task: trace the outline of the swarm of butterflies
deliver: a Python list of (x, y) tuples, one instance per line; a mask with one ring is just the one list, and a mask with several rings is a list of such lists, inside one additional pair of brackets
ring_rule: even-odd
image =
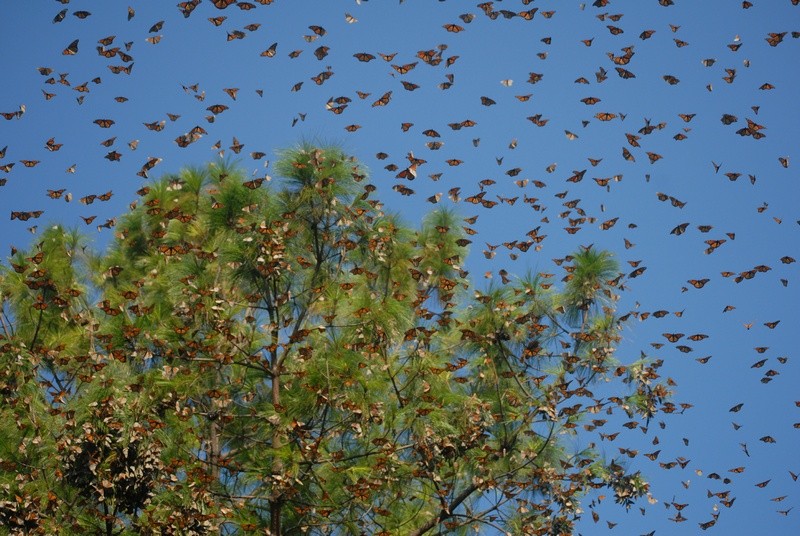
[[(448, 204), (461, 213), (472, 250), (472, 273), (485, 272), (485, 284), (505, 284), (513, 274), (563, 263), (563, 253), (592, 243), (617, 252), (636, 302), (626, 304), (628, 351), (664, 359), (666, 372), (675, 376), (684, 414), (642, 435), (642, 449), (620, 452), (652, 478), (667, 515), (650, 507), (636, 527), (654, 525), (653, 516), (680, 524), (668, 533), (696, 533), (731, 519), (763, 518), (772, 531), (786, 531), (796, 513), (799, 462), (794, 454), (800, 434), (800, 401), (793, 398), (798, 373), (789, 343), (792, 320), (779, 317), (797, 302), (798, 213), (796, 88), (800, 45), (800, 0), (708, 1), (675, 0), (597, 1), (498, 0), (489, 2), (385, 3), (363, 0), (322, 3), (281, 0), (189, 0), (174, 5), (133, 2), (129, 5), (56, 0), (20, 12), (20, 54), (11, 76), (20, 87), (0, 92), (0, 209), (8, 214), (0, 247), (12, 249), (52, 221), (74, 222), (104, 237), (149, 177), (216, 158), (233, 159), (251, 171), (253, 188), (271, 180), (268, 157), (275, 148), (317, 137), (340, 142), (366, 164), (388, 207), (416, 219), (433, 205)], [(605, 513), (602, 497), (592, 501), (583, 532), (624, 527), (622, 518), (596, 525)], [(598, 447), (616, 456), (615, 433), (595, 432)], [(728, 513), (738, 496), (741, 518)]]

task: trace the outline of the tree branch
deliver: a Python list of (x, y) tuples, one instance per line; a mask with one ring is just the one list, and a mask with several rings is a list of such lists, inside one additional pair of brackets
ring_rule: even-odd
[(443, 521), (449, 518), (453, 515), (452, 512), (459, 506), (474, 492), (479, 489), (479, 485), (473, 483), (465, 489), (451, 501), (449, 505), (441, 510), (438, 515), (432, 518), (410, 534), (410, 536), (421, 536), (429, 531)]

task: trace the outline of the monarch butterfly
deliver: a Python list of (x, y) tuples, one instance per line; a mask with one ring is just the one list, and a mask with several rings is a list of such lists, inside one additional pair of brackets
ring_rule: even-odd
[(626, 65), (631, 62), (632, 54), (628, 54), (621, 56), (615, 56), (612, 52), (606, 53), (610, 59), (617, 65)]
[(651, 164), (663, 158), (662, 156), (656, 153), (650, 152), (646, 152), (646, 154), (647, 154)]
[(484, 195), (485, 196), (486, 192), (480, 192), (479, 194), (472, 196), (470, 196), (464, 199), (467, 202), (474, 204), (480, 204), (483, 200)]
[(738, 117), (730, 114), (723, 114), (721, 118), (721, 122), (726, 125), (729, 125), (738, 121)]
[(541, 114), (535, 114), (537, 115), (527, 117), (527, 119), (535, 124), (536, 126), (541, 127), (545, 126), (549, 120), (550, 119), (543, 119), (541, 118)]
[(163, 244), (159, 246), (158, 251), (166, 256), (172, 256), (178, 254), (184, 253), (185, 252), (184, 248), (178, 245), (167, 245)]
[(237, 1), (235, 0), (212, 0), (212, 4), (219, 9), (224, 9), (233, 4)]
[(210, 112), (215, 115), (219, 114), (227, 110), (228, 106), (221, 104), (215, 104), (205, 108)]
[(404, 88), (405, 89), (409, 91), (413, 91), (419, 88), (420, 86), (416, 84), (409, 82), (405, 81), (401, 81), (402, 84)]
[(422, 50), (417, 52), (417, 57), (421, 59), (422, 61), (431, 65), (435, 65), (438, 64), (437, 59), (439, 55), (436, 50), (433, 49), (429, 50)]
[(708, 278), (704, 278), (699, 280), (695, 279), (691, 279), (687, 281), (690, 284), (695, 288), (699, 289), (704, 287), (710, 280)]
[(342, 104), (338, 106), (334, 106), (334, 103), (330, 102), (326, 103), (325, 108), (330, 112), (332, 112), (337, 115), (341, 114), (346, 109), (348, 105), (346, 104)]
[(89, 92), (89, 87), (88, 89), (87, 83), (84, 83), (73, 87), (74, 90), (82, 93)]
[(784, 40), (783, 39), (787, 32), (782, 32), (780, 33), (769, 33), (767, 38), (765, 39), (771, 47), (775, 47)]
[(736, 76), (736, 70), (734, 69), (725, 69), (727, 76), (723, 77), (722, 79), (728, 83), (731, 84), (734, 80)]
[(733, 43), (727, 45), (730, 50), (735, 52), (736, 51), (740, 48), (742, 43)]
[(672, 75), (664, 75), (663, 78), (667, 83), (671, 85), (675, 85), (679, 83), (680, 81), (679, 79)]
[(572, 182), (576, 183), (581, 181), (583, 178), (587, 170), (583, 170), (581, 171), (575, 171), (573, 175), (567, 179), (565, 180), (568, 182)]
[(62, 51), (62, 55), (73, 55), (77, 54), (78, 50), (79, 39), (76, 39)]
[(321, 85), (334, 74), (332, 71), (324, 71), (320, 73), (315, 77), (312, 77), (311, 80), (315, 82), (317, 85)]
[(602, 113), (597, 113), (595, 116), (598, 120), (603, 121), (610, 121), (616, 118), (618, 116), (617, 115), (613, 113), (601, 112)]
[(635, 74), (623, 68), (619, 67), (615, 67), (616, 70), (621, 78), (625, 79), (636, 78)]
[(543, 74), (540, 73), (530, 72), (529, 75), (528, 83), (535, 84), (543, 79)]
[(195, 126), (189, 131), (189, 135), (193, 137), (196, 137), (202, 135), (207, 134), (206, 130), (199, 126)]
[(260, 53), (260, 56), (265, 57), (274, 57), (276, 53), (277, 49), (277, 42), (276, 42), (271, 45), (267, 49)]
[(47, 192), (48, 197), (52, 199), (57, 199), (61, 198), (63, 194), (66, 190), (62, 188), (63, 189), (56, 190), (52, 190), (48, 189)]
[(21, 163), (26, 167), (33, 167), (37, 165), (40, 161), (36, 160), (20, 160)]
[(52, 22), (54, 24), (62, 22), (65, 18), (68, 11), (68, 9), (63, 9), (57, 13)]
[(627, 148), (623, 147), (622, 150), (622, 154), (624, 159), (630, 161), (635, 162), (635, 158), (632, 154)]
[(353, 57), (362, 62), (368, 62), (373, 60), (377, 58), (373, 55), (368, 53), (361, 52), (363, 53), (359, 53), (353, 54)]
[(38, 265), (39, 264), (43, 261), (44, 257), (44, 253), (40, 251), (35, 255), (26, 259), (27, 260), (33, 262), (33, 263)]
[(463, 31), (464, 29), (463, 27), (456, 24), (447, 24), (443, 25), (443, 27), (446, 31), (454, 33), (458, 33)]
[(615, 217), (602, 223), (601, 224), (600, 226), (602, 230), (607, 230), (613, 227), (617, 222), (619, 218)]
[(378, 54), (387, 62), (391, 62), (397, 54), (397, 53), (386, 54), (380, 53)]
[(670, 342), (676, 342), (685, 336), (684, 335), (683, 333), (663, 333), (662, 336), (663, 336)]
[(683, 208), (686, 204), (686, 202), (683, 202), (671, 196), (667, 196), (673, 206), (679, 208)]
[(122, 154), (116, 151), (111, 151), (103, 157), (111, 161), (120, 161), (121, 159)]
[(456, 159), (449, 159), (445, 162), (450, 166), (458, 166), (462, 164), (463, 162), (462, 160)]
[(392, 64), (391, 67), (400, 74), (402, 75), (414, 69), (419, 62), (411, 62), (413, 63), (406, 64), (401, 66), (401, 65)]
[(610, 25), (606, 25), (609, 31), (612, 35), (618, 35), (624, 32), (624, 30), (618, 27)]
[(159, 43), (161, 41), (162, 37), (161, 35), (156, 35), (158, 36), (154, 36), (146, 38), (145, 41), (149, 43), (154, 45)]
[(413, 123), (401, 123), (401, 129), (403, 132), (407, 132), (413, 125)]
[(209, 17), (208, 20), (210, 22), (215, 26), (219, 26), (228, 18), (225, 16), (220, 16), (216, 17)]
[(629, 278), (635, 278), (641, 275), (646, 271), (647, 267), (639, 267), (634, 270), (629, 274), (628, 275)]
[(265, 177), (259, 177), (259, 178), (243, 182), (243, 186), (247, 187), (246, 188), (254, 190), (260, 187), (266, 179)]
[(152, 25), (148, 31), (148, 33), (156, 33), (160, 31), (163, 28), (164, 20), (162, 20)]
[(417, 164), (412, 164), (407, 168), (403, 170), (396, 175), (396, 178), (411, 180), (415, 179), (417, 175)]
[(119, 46), (111, 49), (106, 50), (103, 46), (96, 47), (98, 54), (106, 58), (111, 58), (117, 55), (120, 50)]
[(347, 132), (354, 132), (359, 129), (361, 128), (361, 126), (356, 124), (352, 124), (345, 127), (344, 127)]
[(378, 99), (374, 102), (372, 103), (372, 107), (382, 106), (386, 106), (390, 101), (391, 99), (392, 91), (390, 90), (385, 93)]
[(689, 43), (676, 38), (673, 39), (677, 47), (679, 48), (687, 46)]
[(683, 223), (673, 228), (670, 232), (670, 234), (680, 235), (684, 233), (689, 224), (688, 221), (687, 223)]

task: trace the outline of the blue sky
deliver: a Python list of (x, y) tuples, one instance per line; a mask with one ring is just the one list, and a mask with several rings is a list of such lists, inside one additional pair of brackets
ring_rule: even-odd
[[(798, 265), (780, 259), (800, 255), (798, 164), (798, 83), (800, 8), (788, 0), (754, 0), (748, 10), (735, 0), (678, 1), (666, 8), (654, 0), (614, 0), (601, 8), (575, 1), (494, 2), (495, 11), (539, 9), (532, 20), (489, 18), (470, 2), (308, 1), (282, 0), (247, 11), (232, 6), (222, 12), (205, 0), (185, 19), (172, 2), (7, 2), (0, 23), (3, 77), (0, 87), (0, 113), (26, 109), (20, 119), (0, 120), (0, 148), (8, 146), (0, 165), (15, 164), (0, 176), (0, 252), (36, 239), (26, 229), (58, 222), (83, 227), (101, 248), (112, 234), (95, 226), (123, 213), (145, 180), (135, 174), (151, 156), (163, 159), (149, 174), (155, 177), (216, 158), (215, 142), (256, 176), (270, 173), (276, 150), (303, 141), (338, 143), (366, 164), (385, 204), (412, 224), (433, 207), (426, 199), (459, 188), (462, 200), (454, 208), (465, 217), (479, 215), (467, 268), (480, 288), (487, 272), (557, 271), (552, 261), (588, 244), (613, 251), (627, 272), (637, 260), (648, 270), (629, 282), (620, 310), (671, 312), (663, 318), (631, 319), (618, 354), (624, 362), (644, 354), (665, 360), (662, 372), (678, 383), (675, 401), (694, 405), (682, 415), (664, 416), (665, 429), (652, 422), (648, 434), (626, 430), (613, 444), (587, 434), (580, 442), (596, 441), (610, 455), (618, 455), (617, 444), (640, 450), (629, 463), (649, 476), (657, 503), (629, 513), (602, 505), (597, 525), (588, 513), (578, 529), (585, 534), (692, 534), (718, 510), (715, 531), (721, 534), (788, 533), (800, 526), (800, 509), (778, 514), (798, 504), (798, 485), (788, 472), (799, 473), (798, 359), (790, 336), (797, 327)], [(492, 245), (520, 239), (535, 226), (548, 238), (513, 261), (502, 244), (491, 261), (482, 252)], [(97, 41), (110, 35), (134, 59), (130, 74), (114, 74), (106, 67), (132, 64), (96, 54)], [(398, 180), (386, 165), (408, 166), (407, 153), (426, 160), (414, 182)], [(485, 199), (520, 198), (488, 209), (462, 201), (491, 178)], [(636, 78), (621, 79), (609, 54), (621, 57), (630, 45), (635, 53), (625, 66)], [(209, 132), (187, 148), (179, 148), (173, 140), (198, 125)], [(572, 226), (563, 203), (576, 199), (590, 221)], [(721, 272), (747, 272), (760, 264), (772, 268), (738, 284)], [(706, 340), (669, 343), (662, 333), (707, 334)], [(418, 51), (441, 50), (442, 62), (434, 67), (418, 59)], [(763, 127), (761, 139), (736, 134), (749, 120)], [(326, 109), (326, 102), (341, 96), (352, 100), (340, 115)], [(8, 219), (12, 210), (45, 212), (27, 223)], [(83, 206), (78, 198), (113, 191), (111, 200)], [(63, 188), (74, 195), (72, 203), (47, 198), (47, 191)], [(731, 491), (737, 502), (729, 509), (709, 492)], [(682, 524), (668, 520), (677, 513), (663, 504), (687, 503)], [(209, 124), (207, 108), (217, 103), (229, 107)], [(689, 458), (686, 468), (662, 469), (657, 463)], [(788, 31), (777, 47), (769, 46), (766, 36)], [(644, 119), (663, 127), (643, 136)], [(311, 78), (329, 70), (334, 74), (319, 86)], [(57, 152), (44, 149), (50, 137), (64, 145)], [(405, 197), (391, 188), (399, 183), (415, 191)], [(468, 120), (478, 123), (455, 131), (447, 125)], [(163, 131), (150, 131), (142, 124), (165, 121)], [(726, 240), (709, 255), (705, 240)], [(63, 72), (70, 85), (45, 81)], [(92, 121), (112, 118), (114, 125), (104, 130)], [(523, 196), (538, 198), (539, 211), (523, 202)], [(311, 40), (312, 26), (322, 26), (326, 34)], [(372, 105), (389, 90), (392, 96), (385, 106)], [(353, 55), (364, 52), (377, 58), (360, 63)], [(61, 54), (77, 38), (78, 54)], [(708, 283), (698, 290), (686, 282), (706, 278)], [(313, 51), (329, 46), (328, 55), (319, 61)], [(722, 124), (722, 114), (737, 116), (734, 125)], [(456, 34), (442, 27), (451, 22), (464, 28)], [(595, 74), (602, 66), (608, 78), (599, 84)], [(118, 162), (103, 157), (112, 150), (122, 154)], [(641, 455), (661, 449), (655, 463)], [(233, 136), (245, 147), (232, 155)], [(277, 42), (274, 58), (260, 55)], [(602, 112), (617, 115), (610, 122), (597, 119)], [(68, 10), (62, 22), (51, 22), (64, 7)], [(82, 9), (92, 14), (83, 20), (71, 14)], [(538, 116), (547, 123), (540, 128), (527, 118)], [(233, 31), (243, 31), (246, 38), (227, 40)], [(599, 224), (615, 218), (617, 223), (604, 231)], [(405, 75), (393, 69), (416, 62)], [(430, 141), (444, 142), (438, 151), (425, 146)], [(777, 372), (767, 384), (760, 381), (769, 370)], [(222, 89), (239, 88), (236, 101)], [(566, 180), (586, 169), (580, 183)], [(207, 19), (227, 16), (218, 28)], [(625, 134), (641, 136), (633, 148)], [(656, 30), (648, 40), (639, 38), (644, 30)], [(586, 97), (600, 98), (596, 105), (583, 104)], [(686, 222), (681, 236), (669, 231)], [(86, 227), (80, 217), (98, 216)], [(732, 482), (707, 478), (715, 472)], [(663, 157), (650, 164), (647, 152)], [(677, 114), (696, 114), (687, 123)], [(623, 159), (624, 146), (636, 161)], [(420, 86), (409, 92), (401, 81)], [(99, 143), (116, 135), (109, 148)], [(379, 54), (397, 54), (389, 63)], [(88, 93), (74, 90), (86, 81)], [(254, 161), (251, 151), (268, 154)], [(469, 24), (458, 16), (475, 14)], [(44, 77), (36, 68), (54, 69)], [(773, 330), (763, 324), (781, 320)], [(728, 408), (745, 403), (737, 414)], [(40, 161), (26, 168), (22, 160)]]

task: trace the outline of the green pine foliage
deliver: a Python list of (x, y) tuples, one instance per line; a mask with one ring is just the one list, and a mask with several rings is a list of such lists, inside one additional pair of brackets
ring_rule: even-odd
[[(580, 511), (580, 500), (596, 488), (606, 488), (626, 507), (647, 493), (647, 482), (617, 459), (606, 459), (591, 445), (577, 448), (580, 431), (597, 428), (593, 414), (621, 411), (647, 419), (670, 406), (669, 391), (656, 374), (659, 363), (640, 361), (627, 366), (615, 358), (621, 323), (614, 310), (622, 280), (612, 253), (588, 248), (573, 254), (560, 290), (549, 273), (508, 278), (484, 290), (475, 289), (464, 269), (469, 241), (454, 210), (434, 210), (416, 230), (382, 208), (360, 164), (337, 148), (302, 145), (282, 152), (275, 169), (280, 178), (249, 177), (230, 163), (219, 162), (153, 181), (114, 229), (116, 238), (105, 253), (92, 252), (80, 234), (55, 225), (26, 251), (17, 252), (0, 271), (0, 427), (0, 524), (14, 534), (383, 534), (466, 533), (473, 528), (520, 534), (567, 534)], [(600, 379), (609, 380), (598, 394), (592, 392)]]

